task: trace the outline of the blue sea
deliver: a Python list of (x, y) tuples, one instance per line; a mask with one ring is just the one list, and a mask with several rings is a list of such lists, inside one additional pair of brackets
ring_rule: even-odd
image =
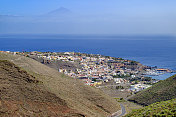
[[(116, 57), (119, 57), (132, 60), (138, 61), (143, 64), (145, 65), (152, 66), (157, 66), (161, 68), (168, 68), (174, 70), (176, 70), (176, 37), (166, 36), (111, 36), (101, 36), (71, 35), (15, 35), (0, 35), (0, 50), (7, 51), (40, 51), (65, 52), (70, 51), (93, 54), (99, 54)], [(154, 78), (162, 80), (167, 78), (174, 74), (163, 74), (165, 75), (154, 77)]]

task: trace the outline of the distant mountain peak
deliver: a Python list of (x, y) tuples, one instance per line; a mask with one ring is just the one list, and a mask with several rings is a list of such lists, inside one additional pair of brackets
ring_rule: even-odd
[(68, 9), (64, 7), (61, 7), (59, 8), (49, 12), (48, 15), (54, 16), (63, 15), (71, 14), (72, 12)]

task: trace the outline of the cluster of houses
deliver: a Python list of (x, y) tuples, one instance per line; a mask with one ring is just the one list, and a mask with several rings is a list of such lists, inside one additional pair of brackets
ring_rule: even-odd
[[(127, 68), (127, 66), (129, 66), (133, 64), (132, 61), (128, 60), (125, 60), (120, 58), (116, 58), (99, 55), (95, 55), (76, 53), (72, 52), (56, 53), (52, 52), (52, 53), (31, 52), (27, 54), (30, 55), (34, 55), (38, 57), (38, 58), (42, 58), (46, 60), (54, 61), (59, 60), (67, 62), (78, 63), (81, 67), (82, 68), (77, 68), (76, 71), (60, 68), (59, 71), (60, 72), (75, 78), (80, 79), (87, 85), (95, 86), (100, 85), (105, 82), (107, 82), (114, 79), (122, 76), (135, 77), (135, 73), (136, 75), (138, 73), (140, 68), (139, 66), (135, 68)], [(116, 81), (118, 83), (124, 82), (127, 82), (127, 80), (123, 80), (122, 78)], [(135, 64), (136, 66), (138, 65), (136, 64)]]
[[(81, 67), (76, 69), (76, 71), (74, 70), (63, 69), (63, 68), (58, 69), (59, 71), (60, 72), (70, 76), (81, 80), (87, 85), (93, 86), (97, 86), (103, 84), (104, 82), (108, 82), (112, 80), (117, 84), (128, 83), (129, 83), (129, 80), (125, 79), (125, 77), (132, 78), (136, 78), (134, 77), (139, 76), (140, 72), (146, 70), (146, 74), (152, 74), (157, 73), (149, 69), (145, 68), (146, 66), (141, 65), (134, 61), (121, 59), (122, 58), (117, 58), (106, 56), (99, 55), (85, 54), (70, 52), (56, 52), (36, 52), (38, 51), (30, 52), (20, 52), (0, 51), (3, 52), (13, 54), (18, 54), (26, 56), (35, 56), (44, 60), (51, 61), (61, 61), (75, 63), (79, 64)], [(150, 85), (142, 84), (134, 84), (136, 85), (132, 85), (131, 91), (132, 91), (136, 92), (144, 89), (150, 87)], [(167, 71), (168, 73), (168, 69), (155, 69), (155, 71)]]
[(113, 79), (116, 84), (124, 84), (129, 83), (129, 81), (123, 78), (115, 78)]
[(138, 92), (147, 88), (151, 87), (151, 85), (142, 84), (138, 83), (140, 84), (131, 85), (131, 86), (130, 90), (134, 92)]

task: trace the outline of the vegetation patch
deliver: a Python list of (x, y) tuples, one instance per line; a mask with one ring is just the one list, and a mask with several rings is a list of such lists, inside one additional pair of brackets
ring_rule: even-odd
[(176, 99), (171, 99), (173, 100), (164, 101), (155, 103), (145, 107), (141, 109), (135, 110), (134, 110), (129, 114), (124, 117), (152, 117), (150, 116), (155, 117), (175, 117), (176, 115)]

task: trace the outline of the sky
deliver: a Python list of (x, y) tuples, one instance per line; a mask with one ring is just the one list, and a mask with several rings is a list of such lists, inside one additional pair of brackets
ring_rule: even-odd
[(0, 34), (98, 34), (133, 35), (176, 35), (176, 0), (0, 0)]

